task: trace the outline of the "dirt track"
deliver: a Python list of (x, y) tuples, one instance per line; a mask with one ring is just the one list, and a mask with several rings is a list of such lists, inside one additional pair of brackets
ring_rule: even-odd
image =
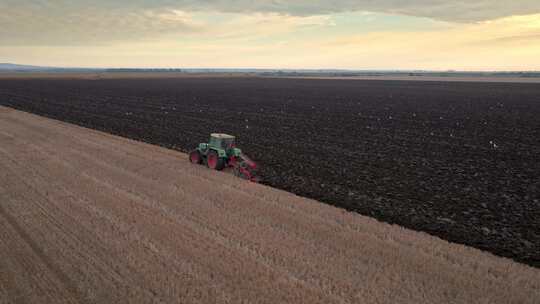
[(216, 302), (295, 303), (537, 303), (540, 298), (540, 271), (490, 254), (383, 223), (274, 189), (250, 183), (188, 163), (184, 154), (5, 108), (0, 106), (0, 303), (107, 302), (147, 303), (151, 302), (212, 303)]

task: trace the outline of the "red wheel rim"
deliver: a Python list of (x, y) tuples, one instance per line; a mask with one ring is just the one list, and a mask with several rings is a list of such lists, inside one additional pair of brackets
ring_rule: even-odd
[(194, 163), (199, 163), (199, 153), (195, 152), (192, 152), (190, 156), (191, 162)]
[(217, 165), (217, 160), (218, 162), (217, 156), (215, 154), (211, 153), (212, 154), (209, 154), (207, 159), (207, 163), (210, 168), (215, 169)]

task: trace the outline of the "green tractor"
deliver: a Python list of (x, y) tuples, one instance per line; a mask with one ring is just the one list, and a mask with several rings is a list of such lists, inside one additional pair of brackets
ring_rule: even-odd
[(196, 149), (190, 152), (189, 157), (191, 163), (196, 164), (205, 164), (211, 169), (218, 170), (222, 170), (227, 168), (231, 168), (234, 174), (239, 177), (255, 182), (259, 181), (255, 174), (257, 167), (256, 163), (243, 154), (241, 149), (235, 147), (235, 137), (227, 134), (216, 133), (212, 133), (208, 143), (200, 143)]

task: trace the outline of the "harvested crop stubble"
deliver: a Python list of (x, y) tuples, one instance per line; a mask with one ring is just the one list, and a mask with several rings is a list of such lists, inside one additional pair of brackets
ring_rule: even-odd
[(540, 297), (540, 271), (475, 249), (449, 243), (430, 236), (387, 224), (278, 190), (251, 183), (189, 163), (184, 154), (0, 107), (0, 299), (4, 302), (78, 302), (101, 303), (106, 302), (259, 303), (535, 303)]

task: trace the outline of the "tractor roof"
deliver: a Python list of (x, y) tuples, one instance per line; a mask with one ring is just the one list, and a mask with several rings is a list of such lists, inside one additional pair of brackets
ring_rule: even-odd
[(234, 139), (235, 137), (231, 135), (220, 133), (213, 133), (212, 132), (211, 137), (222, 139)]

